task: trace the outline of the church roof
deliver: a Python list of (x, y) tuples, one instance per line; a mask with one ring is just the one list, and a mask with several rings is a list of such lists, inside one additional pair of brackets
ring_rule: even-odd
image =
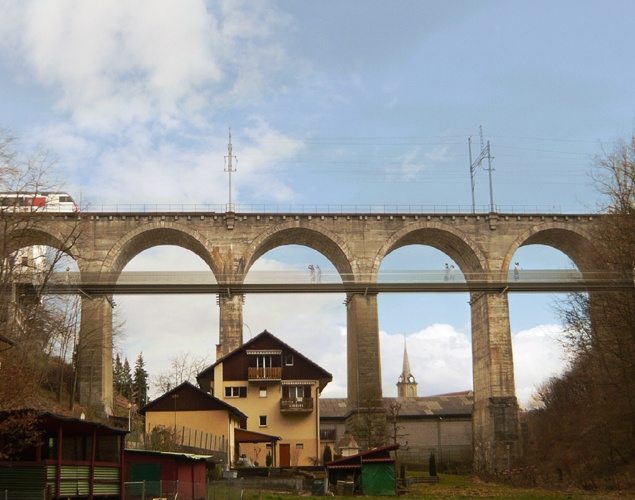
[(407, 378), (412, 375), (410, 366), (409, 361), (406, 344), (406, 340), (404, 337), (404, 351), (403, 368), (401, 378), (402, 376), (401, 380), (405, 381), (409, 379)]
[[(383, 405), (386, 410), (397, 403), (401, 405), (399, 413), (399, 418), (414, 418), (447, 416), (463, 416), (468, 417), (472, 415), (473, 403), (473, 391), (464, 391), (453, 393), (423, 397), (393, 397), (383, 398)], [(346, 418), (347, 408), (347, 398), (320, 398), (320, 418), (337, 420)]]

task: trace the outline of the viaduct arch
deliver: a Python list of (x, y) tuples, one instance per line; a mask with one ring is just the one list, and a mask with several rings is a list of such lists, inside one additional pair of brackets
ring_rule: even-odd
[[(135, 255), (156, 245), (177, 245), (194, 252), (208, 264), (220, 283), (241, 283), (253, 263), (268, 250), (284, 245), (295, 244), (307, 246), (325, 255), (334, 265), (344, 280), (363, 281), (375, 280), (383, 258), (400, 247), (413, 244), (431, 245), (452, 257), (464, 273), (483, 271), (505, 278), (515, 251), (522, 246), (532, 244), (549, 245), (565, 253), (581, 268), (584, 253), (590, 243), (589, 230), (599, 217), (579, 214), (560, 215), (540, 214), (242, 214), (227, 213), (81, 213), (44, 216), (32, 243), (63, 241), (73, 221), (81, 230), (72, 250), (82, 272), (119, 273)], [(515, 390), (508, 303), (506, 293), (470, 292), (473, 349), (474, 409), (473, 417), (475, 456), (491, 468), (505, 468), (508, 460), (520, 456), (520, 431)], [(381, 370), (379, 354), (379, 332), (376, 294), (350, 294), (347, 298), (348, 356), (348, 409), (351, 415), (366, 402), (381, 398)], [(113, 314), (105, 297), (83, 298), (80, 361), (80, 398), (83, 403), (99, 403), (107, 410), (112, 402), (111, 326)], [(225, 353), (242, 344), (242, 296), (220, 296), (220, 345)]]

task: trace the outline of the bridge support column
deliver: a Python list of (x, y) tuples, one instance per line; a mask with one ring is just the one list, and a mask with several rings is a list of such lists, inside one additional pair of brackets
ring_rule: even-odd
[(112, 305), (106, 297), (82, 298), (80, 335), (77, 350), (79, 397), (80, 404), (86, 406), (92, 411), (102, 414), (111, 414), (113, 402), (112, 338)]
[(348, 388), (348, 412), (355, 411), (361, 407), (381, 405), (382, 394), (380, 349), (377, 301), (377, 294), (352, 294), (347, 297), (347, 336)]
[(219, 327), (219, 333), (220, 355), (223, 356), (231, 352), (242, 345), (243, 341), (243, 304), (244, 296), (240, 294), (235, 295), (219, 294), (217, 302), (220, 308)]
[(513, 465), (522, 453), (520, 437), (519, 410), (515, 389), (512, 347), (507, 294), (497, 294), (471, 293), (471, 302), (474, 394), (473, 431), (474, 460), (476, 468), (483, 471), (504, 470)]

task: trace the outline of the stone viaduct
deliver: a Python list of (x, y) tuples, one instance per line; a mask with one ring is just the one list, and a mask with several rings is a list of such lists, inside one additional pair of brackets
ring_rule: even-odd
[[(505, 280), (515, 252), (521, 246), (535, 244), (547, 245), (562, 251), (584, 272), (582, 258), (590, 239), (589, 230), (598, 216), (538, 214), (345, 214), (163, 213), (89, 213), (73, 214), (42, 214), (39, 229), (31, 229), (27, 244), (43, 244), (63, 249), (76, 260), (81, 273), (120, 273), (131, 259), (145, 250), (158, 245), (175, 245), (190, 250), (205, 261), (220, 283), (239, 283), (258, 258), (276, 247), (292, 244), (307, 246), (323, 254), (345, 279), (366, 282), (375, 280), (383, 258), (400, 247), (417, 244), (431, 246), (445, 253), (457, 263), (463, 273), (488, 272), (499, 280)], [(482, 457), (490, 467), (507, 468), (508, 457), (520, 457), (520, 430), (514, 378), (513, 361), (507, 293), (471, 292), (470, 297), (473, 355), (474, 410), (473, 418), (475, 457)], [(377, 294), (352, 294), (347, 297), (348, 407), (349, 413), (382, 396)], [(100, 404), (106, 411), (112, 406), (112, 310), (106, 297), (85, 297), (82, 302), (82, 318), (79, 354), (80, 378), (80, 399), (83, 404)], [(241, 345), (243, 338), (242, 295), (219, 295), (221, 354), (227, 353)], [(80, 228), (72, 245), (68, 243), (68, 234)]]

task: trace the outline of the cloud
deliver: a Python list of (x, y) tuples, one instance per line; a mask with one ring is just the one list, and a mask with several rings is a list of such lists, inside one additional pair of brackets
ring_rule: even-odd
[(79, 0), (61, 0), (56, 2), (20, 1), (4, 2), (0, 10), (0, 32), (4, 36), (3, 49), (13, 53), (16, 64), (54, 92), (58, 109), (71, 114), (76, 122), (84, 127), (101, 129), (105, 127), (161, 118), (164, 114), (179, 116), (195, 114), (209, 106), (220, 107), (249, 100), (275, 88), (273, 83), (289, 63), (285, 48), (276, 41), (276, 33), (288, 25), (291, 19), (269, 2), (223, 1), (212, 5), (200, 0), (183, 3), (160, 0), (142, 0), (135, 2), (83, 2)]
[[(71, 123), (57, 123), (38, 128), (31, 139), (36, 143), (51, 144), (60, 160), (59, 167), (69, 181), (65, 188), (79, 199), (81, 191), (85, 201), (95, 205), (123, 203), (130, 205), (168, 203), (189, 205), (219, 205), (214, 210), (224, 210), (224, 204), (228, 202), (228, 175), (224, 170), (224, 158), (227, 154), (228, 129), (204, 124), (195, 128), (186, 126), (169, 129), (163, 126), (131, 125), (119, 136), (105, 141), (102, 136), (81, 130)], [(234, 203), (261, 201), (268, 203), (289, 202), (297, 199), (297, 194), (285, 178), (275, 175), (276, 165), (265, 160), (273, 156), (282, 160), (293, 157), (305, 147), (303, 141), (289, 137), (272, 127), (262, 116), (252, 116), (244, 126), (232, 129), (234, 152), (238, 158), (237, 171), (232, 176), (232, 199)]]
[[(472, 389), (472, 353), (469, 335), (457, 331), (449, 324), (434, 324), (417, 332), (407, 335), (407, 348), (411, 370), (418, 384), (418, 395), (422, 396), (468, 390)], [(381, 331), (380, 339), (381, 343), (383, 392), (385, 396), (397, 396), (396, 384), (398, 377), (402, 373), (403, 361), (404, 337), (400, 335), (391, 335)]]
[(563, 350), (557, 341), (557, 336), (562, 330), (562, 326), (556, 325), (541, 325), (530, 329), (521, 331), (512, 336), (517, 397), (521, 406), (527, 408), (530, 403), (531, 397), (537, 387), (552, 377), (561, 374), (566, 366)]

